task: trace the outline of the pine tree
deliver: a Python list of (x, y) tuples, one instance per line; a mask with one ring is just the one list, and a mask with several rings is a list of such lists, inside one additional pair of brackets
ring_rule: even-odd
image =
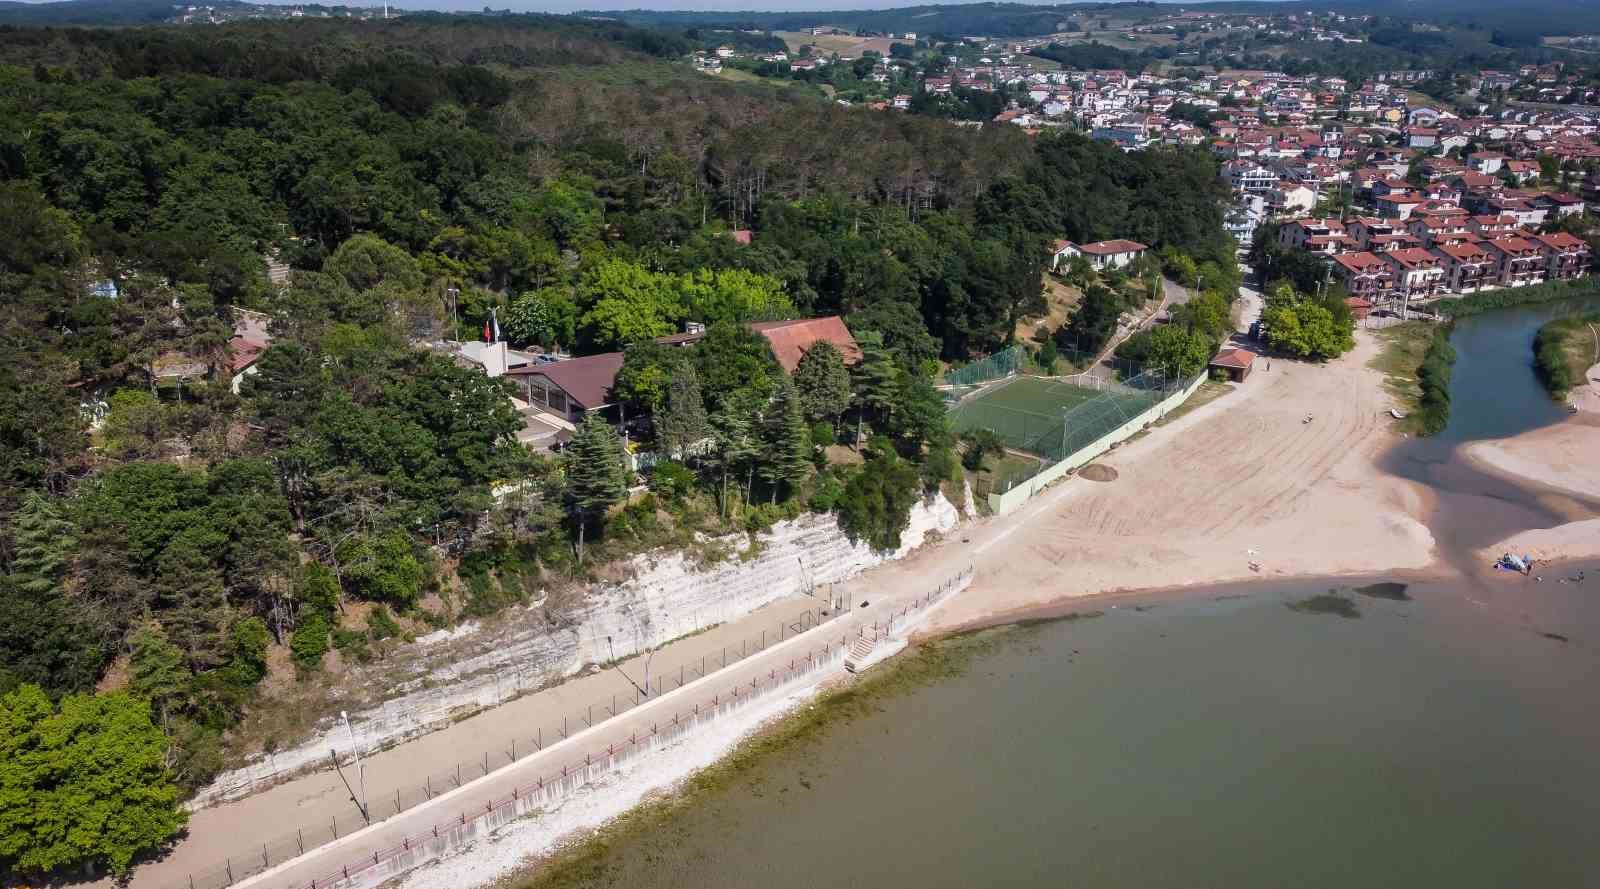
[(656, 420), (663, 444), (668, 453), (682, 459), (689, 449), (705, 438), (709, 430), (708, 421), (697, 373), (692, 363), (682, 362), (673, 372), (667, 396), (665, 413)]
[(590, 413), (583, 420), (567, 450), (567, 484), (568, 507), (574, 518), (578, 532), (578, 561), (582, 564), (586, 525), (627, 495), (626, 475), (620, 438), (616, 432), (596, 414)]
[(803, 355), (795, 370), (793, 381), (799, 395), (802, 408), (807, 418), (815, 420), (827, 419), (833, 421), (849, 407), (852, 392), (850, 376), (837, 349), (827, 341), (818, 341)]
[(134, 633), (130, 641), (131, 648), (129, 688), (136, 694), (151, 702), (165, 723), (175, 703), (183, 700), (187, 693), (192, 675), (184, 659), (184, 653), (170, 641), (160, 625), (152, 620), (147, 622)]
[(159, 604), (164, 607), (163, 624), (169, 637), (185, 654), (192, 668), (205, 668), (219, 665), (224, 661), (225, 630), (231, 619), (221, 574), (209, 557), (191, 542), (180, 540), (168, 546), (157, 559), (155, 584)]
[(12, 567), (21, 589), (31, 594), (42, 595), (52, 591), (65, 573), (77, 544), (76, 526), (64, 517), (47, 497), (35, 492), (29, 494), (15, 515), (15, 556)]
[(761, 426), (761, 475), (772, 486), (772, 500), (776, 502), (779, 483), (787, 483), (792, 490), (807, 477), (811, 467), (810, 457), (811, 449), (809, 432), (805, 424), (799, 397), (793, 384), (786, 378), (782, 378), (762, 417)]
[(874, 331), (867, 331), (858, 340), (864, 356), (857, 367), (857, 399), (864, 408), (876, 412), (880, 419), (892, 410), (899, 387), (898, 382), (899, 370), (895, 365), (890, 353), (883, 343), (881, 334)]
[(721, 407), (708, 419), (716, 444), (716, 461), (720, 468), (722, 497), (721, 514), (726, 519), (728, 479), (733, 470), (742, 464), (752, 463), (759, 453), (759, 443), (755, 434), (754, 419), (757, 414), (760, 396), (751, 389), (737, 389), (724, 398)]

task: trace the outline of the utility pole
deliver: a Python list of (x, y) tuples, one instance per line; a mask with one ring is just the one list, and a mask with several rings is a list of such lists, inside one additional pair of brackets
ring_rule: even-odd
[(457, 306), (460, 289), (452, 285), (446, 288), (445, 294), (449, 302), (451, 322), (451, 328), (449, 340), (455, 340), (458, 335)]
[[(348, 717), (347, 711), (341, 710), (341, 716), (352, 742), (352, 746), (355, 752), (360, 792), (360, 798), (358, 802), (353, 792), (351, 796), (352, 801), (357, 803), (358, 808), (367, 823), (371, 824), (370, 811), (368, 805), (364, 779), (365, 767), (361, 757), (361, 750)], [(349, 782), (345, 780), (346, 788), (350, 790)], [(337, 758), (334, 762), (337, 766)]]

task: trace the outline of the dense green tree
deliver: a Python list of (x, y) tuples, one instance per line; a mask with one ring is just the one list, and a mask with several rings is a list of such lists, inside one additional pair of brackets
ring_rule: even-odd
[(49, 498), (37, 492), (30, 492), (23, 501), (21, 507), (14, 515), (11, 572), (20, 591), (42, 598), (59, 594), (59, 585), (69, 566), (77, 544), (77, 528)]
[(134, 632), (130, 638), (129, 689), (135, 694), (150, 702), (164, 722), (180, 707), (189, 690), (192, 674), (186, 663), (184, 652), (170, 641), (159, 622), (147, 621)]
[(683, 362), (673, 370), (665, 403), (665, 410), (656, 417), (656, 426), (664, 450), (671, 455), (686, 455), (709, 435), (710, 428), (697, 373), (692, 363)]
[(0, 863), (22, 874), (62, 873), (84, 864), (108, 868), (115, 874), (124, 874), (137, 854), (156, 849), (176, 835), (187, 818), (165, 763), (167, 740), (152, 722), (148, 702), (123, 694), (71, 695), (54, 706), (39, 688), (25, 685), (0, 699), (0, 807)]
[(760, 473), (771, 488), (772, 500), (776, 502), (780, 485), (786, 486), (792, 494), (811, 472), (811, 450), (809, 430), (805, 423), (798, 394), (792, 382), (787, 377), (780, 377), (771, 399), (763, 411), (760, 426), (761, 457)]
[(776, 320), (793, 317), (794, 309), (780, 282), (774, 278), (742, 269), (713, 270), (701, 269), (682, 276), (680, 284), (688, 318), (708, 325), (720, 322), (740, 323), (755, 320)]
[(857, 399), (864, 409), (871, 412), (881, 420), (892, 411), (900, 391), (900, 371), (895, 365), (880, 336), (872, 331), (858, 338), (863, 358), (855, 367), (856, 380), (854, 387)]
[(595, 413), (585, 415), (567, 449), (566, 465), (568, 508), (577, 531), (577, 557), (582, 563), (586, 528), (627, 495), (626, 471), (620, 438), (614, 429)]
[(1150, 334), (1149, 354), (1145, 362), (1146, 368), (1158, 368), (1170, 379), (1183, 379), (1191, 377), (1205, 367), (1214, 352), (1214, 342), (1200, 330), (1177, 324), (1158, 325)]
[(564, 346), (570, 348), (575, 344), (578, 314), (576, 305), (564, 288), (546, 287), (521, 294), (513, 300), (501, 319), (502, 333), (511, 342), (518, 345), (536, 345), (548, 349)]
[(671, 333), (677, 320), (685, 316), (682, 296), (673, 277), (653, 273), (634, 263), (617, 259), (607, 259), (601, 261), (585, 275), (578, 288), (579, 302), (584, 308), (580, 321), (580, 329), (586, 343), (596, 351), (608, 350)]
[(838, 350), (830, 342), (820, 341), (809, 348), (798, 362), (793, 379), (805, 415), (812, 420), (825, 419), (836, 422), (839, 416), (849, 407), (852, 395), (849, 373)]
[(866, 542), (874, 551), (889, 552), (899, 548), (903, 531), (908, 527), (910, 510), (919, 498), (919, 476), (914, 466), (896, 455), (890, 447), (874, 447), (867, 461), (848, 481), (837, 505), (839, 525), (852, 542)]
[(17, 576), (0, 575), (0, 670), (0, 695), (22, 684), (38, 685), (53, 694), (85, 691), (93, 687), (110, 656), (83, 603), (52, 590), (37, 594), (23, 589)]
[(300, 670), (309, 672), (320, 669), (324, 656), (330, 647), (330, 620), (322, 611), (312, 611), (303, 617), (294, 632), (291, 642), (291, 652), (293, 661)]
[(1069, 321), (1062, 327), (1057, 336), (1058, 345), (1075, 353), (1098, 354), (1116, 331), (1118, 319), (1124, 308), (1121, 298), (1112, 290), (1104, 285), (1094, 284), (1086, 289), (1082, 300)]
[(623, 365), (616, 375), (611, 391), (614, 398), (637, 410), (661, 414), (666, 404), (672, 381), (679, 367), (686, 363), (683, 350), (657, 343), (652, 339), (630, 344), (625, 351)]
[(418, 557), (413, 541), (400, 531), (390, 531), (382, 534), (357, 536), (336, 551), (341, 574), (348, 588), (360, 598), (390, 604), (406, 610), (417, 603), (427, 576), (426, 564)]
[(691, 352), (708, 410), (715, 412), (737, 392), (746, 390), (763, 399), (771, 393), (775, 376), (781, 372), (772, 356), (770, 345), (765, 339), (741, 326), (729, 323), (721, 323), (709, 327), (704, 338), (696, 344)]

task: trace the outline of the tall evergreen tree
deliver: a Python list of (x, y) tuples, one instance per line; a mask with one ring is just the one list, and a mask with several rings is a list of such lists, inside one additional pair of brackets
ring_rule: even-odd
[(806, 478), (811, 468), (810, 455), (811, 451), (810, 438), (801, 409), (799, 397), (793, 384), (786, 378), (781, 378), (773, 396), (762, 416), (761, 427), (761, 473), (772, 489), (772, 501), (776, 502), (779, 484), (787, 484), (791, 491)]
[(829, 342), (819, 341), (806, 351), (797, 365), (793, 379), (804, 414), (810, 419), (835, 421), (849, 406), (852, 394), (850, 377), (838, 350)]
[(596, 414), (590, 413), (583, 420), (567, 450), (567, 490), (568, 506), (578, 531), (577, 555), (581, 565), (587, 525), (626, 496), (626, 475), (621, 442), (617, 432)]
[(31, 594), (42, 595), (53, 591), (67, 569), (77, 544), (76, 526), (62, 515), (49, 498), (37, 492), (29, 494), (15, 515), (15, 554), (11, 568), (21, 589)]
[(131, 647), (129, 688), (137, 695), (149, 701), (165, 722), (188, 690), (192, 676), (181, 649), (172, 643), (160, 625), (151, 619), (135, 631), (130, 640)]
[(899, 389), (899, 372), (888, 349), (884, 345), (881, 335), (870, 331), (862, 335), (859, 341), (863, 356), (856, 369), (857, 373), (856, 396), (861, 405), (881, 419), (892, 411)]
[(727, 489), (730, 475), (742, 466), (752, 465), (759, 453), (759, 445), (754, 420), (757, 415), (761, 396), (751, 389), (738, 389), (724, 397), (720, 407), (709, 417), (709, 423), (716, 446), (715, 459), (721, 474), (721, 514), (727, 516)]
[(663, 415), (658, 417), (656, 422), (665, 450), (681, 459), (691, 447), (705, 438), (709, 430), (708, 420), (696, 370), (691, 362), (681, 362), (672, 374)]

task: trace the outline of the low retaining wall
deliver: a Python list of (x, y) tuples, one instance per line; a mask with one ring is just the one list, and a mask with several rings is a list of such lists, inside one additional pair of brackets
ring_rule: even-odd
[(1019, 508), (1031, 497), (1065, 474), (1090, 462), (1109, 450), (1112, 446), (1133, 436), (1180, 405), (1196, 391), (1206, 378), (1202, 373), (1185, 386), (1122, 425), (1064, 459), (1048, 467), (1004, 493), (989, 493), (988, 500), (991, 512), (997, 516), (1005, 515)]

